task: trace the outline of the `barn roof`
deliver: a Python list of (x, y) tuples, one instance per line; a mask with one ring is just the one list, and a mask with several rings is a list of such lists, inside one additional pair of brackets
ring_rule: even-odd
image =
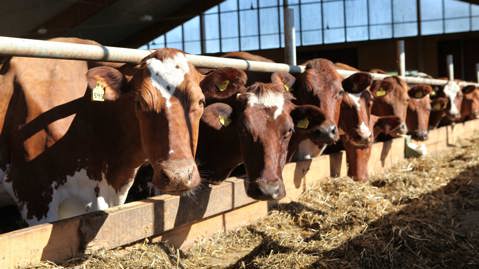
[(105, 45), (111, 45), (131, 47), (137, 47), (170, 30), (222, 1), (223, 0), (119, 0), (1, 0), (0, 5), (0, 35), (5, 36), (41, 39), (60, 36), (73, 36), (95, 40)]

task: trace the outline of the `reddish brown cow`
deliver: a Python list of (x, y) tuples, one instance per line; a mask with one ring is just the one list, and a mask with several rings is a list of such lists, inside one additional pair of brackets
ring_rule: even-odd
[(429, 121), (431, 110), (431, 100), (429, 95), (432, 91), (431, 86), (427, 85), (417, 85), (411, 87), (408, 93), (410, 97), (408, 108), (406, 121), (409, 132), (414, 140), (426, 141), (428, 137)]
[[(397, 116), (378, 117), (371, 114), (374, 98), (368, 88), (372, 80), (370, 75), (366, 73), (357, 73), (344, 80), (342, 84), (346, 93), (341, 104), (340, 120), (341, 140), (345, 148), (348, 167), (348, 176), (358, 181), (366, 181), (368, 177), (368, 163), (370, 156), (372, 145), (376, 136), (381, 132), (388, 134), (397, 128), (400, 124), (400, 120)], [(355, 84), (348, 83), (355, 80)]]
[(310, 104), (318, 107), (326, 119), (321, 126), (317, 127), (315, 131), (309, 139), (301, 141), (296, 149), (292, 150), (292, 159), (297, 160), (303, 160), (319, 155), (326, 145), (335, 143), (339, 139), (338, 124), (340, 111), (340, 107), (344, 91), (341, 85), (342, 78), (337, 72), (333, 63), (326, 59), (313, 59), (305, 63), (306, 69), (304, 73), (298, 75), (295, 86), (294, 95), (298, 104)]
[(472, 86), (467, 86), (462, 88), (463, 97), (463, 101), (461, 107), (461, 121), (463, 121), (475, 119), (479, 118), (479, 88), (476, 87), (471, 85)]
[[(230, 105), (220, 102), (213, 103), (207, 107), (201, 121), (197, 161), (203, 176), (211, 182), (219, 182), (227, 178), (233, 169), (243, 162), (248, 176), (247, 193), (252, 197), (258, 199), (279, 199), (286, 195), (282, 178), (282, 170), (286, 160), (288, 146), (296, 123), (302, 122), (298, 128), (303, 128), (305, 132), (312, 126), (322, 122), (324, 118), (315, 106), (296, 106), (291, 101), (293, 96), (277, 83), (255, 83), (249, 87), (245, 93), (239, 93), (235, 103)], [(219, 76), (225, 72), (213, 73), (206, 76), (205, 81), (211, 78)], [(210, 89), (203, 89), (206, 94)], [(225, 89), (225, 92), (233, 89)]]
[(30, 224), (45, 222), (94, 210), (100, 210), (123, 203), (138, 168), (146, 162), (151, 163), (154, 169), (153, 184), (166, 193), (177, 193), (190, 190), (200, 184), (200, 177), (194, 160), (200, 118), (203, 111), (204, 97), (199, 86), (201, 76), (192, 65), (188, 63), (182, 51), (171, 49), (161, 49), (148, 56), (131, 73), (131, 80), (126, 80), (123, 73), (111, 67), (98, 67), (88, 70), (85, 61), (20, 58), (12, 57), (8, 69), (1, 77), (0, 92), (12, 94), (8, 101), (2, 100), (7, 107), (2, 119), (3, 154), (1, 168), (8, 173), (2, 183), (9, 194), (13, 197), (26, 221)]
[(396, 76), (387, 77), (382, 80), (374, 80), (370, 89), (375, 98), (372, 108), (372, 114), (379, 116), (389, 116), (394, 115), (400, 119), (401, 123), (397, 131), (389, 134), (394, 137), (402, 134), (406, 134), (408, 130), (407, 129), (406, 120), (408, 105), (410, 98), (408, 94), (408, 86), (402, 79)]

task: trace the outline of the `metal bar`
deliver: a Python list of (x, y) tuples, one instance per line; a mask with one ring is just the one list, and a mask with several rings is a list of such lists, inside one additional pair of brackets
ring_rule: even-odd
[(206, 43), (205, 20), (204, 13), (201, 13), (200, 16), (200, 34), (201, 54), (206, 54), (207, 50), (206, 49)]
[(398, 68), (398, 72), (399, 76), (404, 77), (405, 77), (406, 69), (406, 65), (405, 48), (405, 44), (404, 40), (397, 40), (396, 42), (397, 56), (396, 56)]
[(447, 56), (448, 75), (448, 79), (452, 81), (453, 79), (454, 81), (454, 62), (453, 55), (450, 54), (448, 55)]
[(475, 65), (476, 69), (476, 79), (479, 84), (479, 63), (476, 63), (476, 67)]
[(223, 40), (222, 35), (221, 18), (221, 11), (220, 6), (222, 5), (218, 5), (218, 14), (217, 12), (218, 19), (218, 26), (219, 42), (219, 52), (223, 52), (222, 45)]
[(289, 7), (287, 0), (285, 0), (284, 3), (284, 30), (285, 36), (284, 34), (285, 41), (284, 56), (285, 62), (291, 65), (296, 65), (296, 39), (295, 35), (294, 14), (294, 9), (290, 8)]
[[(0, 55), (7, 55), (42, 58), (53, 58), (79, 60), (102, 61), (132, 63), (138, 63), (145, 57), (150, 54), (150, 51), (144, 50), (92, 45), (70, 43), (27, 39), (6, 37), (0, 37)], [(251, 71), (264, 72), (281, 72), (300, 73), (304, 72), (305, 67), (300, 65), (289, 65), (282, 63), (276, 63), (252, 61), (237, 59), (229, 59), (209, 56), (193, 55), (187, 54), (186, 57), (194, 66), (209, 68), (217, 68), (228, 67)], [(430, 79), (411, 77), (402, 78), (408, 83), (421, 83), (435, 85), (445, 85), (448, 80)], [(337, 69), (339, 74), (346, 77), (357, 72), (354, 71), (342, 70)], [(373, 79), (383, 79), (390, 75), (370, 73)], [(475, 85), (479, 87), (479, 83), (465, 82), (461, 82), (460, 85)]]

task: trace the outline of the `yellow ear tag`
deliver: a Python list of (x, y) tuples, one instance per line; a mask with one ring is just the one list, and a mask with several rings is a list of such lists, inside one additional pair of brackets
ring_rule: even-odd
[(218, 116), (220, 124), (225, 127), (229, 126), (231, 123), (231, 119), (229, 117), (225, 117), (221, 115)]
[(104, 97), (105, 91), (105, 86), (103, 85), (99, 82), (98, 81), (95, 87), (92, 91), (92, 101), (97, 101), (101, 102), (105, 101)]
[(221, 82), (216, 84), (217, 89), (221, 92), (226, 90), (230, 82), (229, 80), (225, 80)]
[(376, 91), (375, 96), (377, 97), (381, 97), (386, 95), (386, 91), (382, 88), (380, 88)]
[(286, 92), (289, 92), (290, 90), (291, 89), (287, 86), (289, 85), (283, 84), (283, 87)]
[(432, 91), (430, 94), (430, 96), (435, 96), (436, 95), (435, 91)]
[(422, 92), (418, 91), (417, 93), (416, 91), (415, 98), (422, 98), (423, 96)]
[(308, 128), (309, 124), (309, 119), (307, 118), (305, 118), (301, 120), (296, 124), (296, 127), (303, 129), (304, 129)]
[(443, 108), (442, 107), (440, 103), (437, 103), (433, 105), (432, 110), (435, 111), (439, 111)]

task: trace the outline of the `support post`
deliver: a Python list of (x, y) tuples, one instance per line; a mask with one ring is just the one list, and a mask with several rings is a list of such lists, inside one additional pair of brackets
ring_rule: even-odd
[(284, 0), (284, 24), (285, 52), (284, 50), (285, 58), (285, 63), (292, 65), (296, 65), (296, 46), (295, 37), (294, 14), (294, 10), (288, 7), (288, 1)]
[(449, 54), (448, 56), (447, 54), (447, 58), (448, 74), (448, 78), (450, 81), (454, 80), (454, 64), (453, 55)]
[(203, 12), (200, 16), (200, 31), (201, 49), (201, 54), (206, 54), (206, 41), (205, 24), (205, 20)]
[(405, 47), (404, 40), (398, 40), (396, 43), (397, 55), (398, 73), (399, 76), (404, 77), (405, 77), (406, 73), (406, 64), (405, 51)]
[(479, 63), (476, 63), (476, 81), (479, 82)]

